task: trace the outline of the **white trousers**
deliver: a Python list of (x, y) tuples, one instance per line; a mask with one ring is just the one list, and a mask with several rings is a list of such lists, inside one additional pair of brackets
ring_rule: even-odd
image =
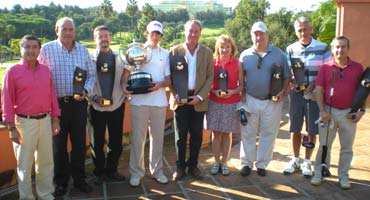
[(144, 154), (144, 149), (148, 131), (149, 130), (150, 147), (149, 154), (149, 165), (150, 173), (154, 176), (158, 175), (163, 174), (162, 168), (163, 164), (163, 157), (162, 153), (163, 147), (164, 131), (166, 115), (166, 107), (146, 106), (136, 106), (130, 105), (131, 117), (131, 125), (132, 129), (131, 136), (131, 146), (130, 155), (129, 170), (132, 177), (144, 177), (145, 173)]
[[(277, 102), (278, 103), (268, 100), (260, 100), (253, 97), (247, 94), (246, 101), (242, 107), (244, 107), (246, 111), (250, 113), (248, 117), (248, 122), (246, 126), (241, 126), (241, 137), (240, 158), (242, 166), (248, 166), (251, 168), (253, 168), (254, 161), (256, 161), (255, 166), (258, 168), (265, 169), (271, 160), (272, 156), (275, 139), (279, 130), (280, 122), (282, 111), (283, 101)], [(256, 142), (257, 135), (259, 135), (258, 143), (258, 147), (257, 149)]]
[(54, 170), (52, 143), (52, 138), (51, 119), (49, 115), (41, 120), (22, 118), (17, 116), (15, 123), (16, 127), (22, 138), (22, 143), (20, 144), (13, 143), (13, 147), (17, 162), (17, 174), (19, 194), (19, 199), (35, 199), (35, 198), (32, 192), (32, 184), (31, 180), (32, 168), (33, 163), (35, 162), (36, 182), (36, 188), (38, 199), (47, 200), (55, 199), (52, 194), (54, 190), (53, 182)]

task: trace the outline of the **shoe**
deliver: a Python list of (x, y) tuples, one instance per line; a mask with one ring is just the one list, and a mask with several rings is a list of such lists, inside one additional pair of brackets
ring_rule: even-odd
[(153, 177), (158, 183), (163, 184), (167, 184), (169, 181), (167, 177), (165, 175), (161, 174), (159, 175), (153, 176)]
[(311, 165), (310, 161), (306, 160), (308, 161), (305, 160), (302, 164), (300, 168), (303, 176), (307, 178), (310, 178), (312, 175)]
[(200, 170), (198, 169), (200, 168), (195, 167), (193, 168), (189, 168), (188, 173), (194, 178), (199, 180), (204, 178), (203, 177)]
[(91, 186), (84, 181), (80, 181), (82, 182), (78, 182), (74, 184), (74, 187), (78, 189), (82, 192), (85, 193), (89, 193), (93, 191), (91, 190), (93, 190)]
[(132, 176), (129, 181), (130, 186), (133, 187), (138, 187), (140, 184), (141, 178), (139, 177)]
[(351, 188), (351, 185), (348, 179), (346, 178), (342, 179), (339, 179), (339, 184), (342, 189), (346, 190)]
[(54, 195), (55, 197), (59, 197), (64, 196), (67, 192), (67, 186), (61, 185), (57, 185), (55, 188)]
[(172, 180), (173, 179), (175, 181), (177, 181), (181, 179), (186, 175), (185, 170), (186, 169), (180, 168), (176, 168), (176, 170), (173, 174)]
[(221, 174), (224, 176), (228, 176), (230, 174), (227, 164), (221, 164)]
[(294, 172), (299, 170), (300, 169), (299, 160), (298, 158), (298, 163), (296, 158), (292, 158), (288, 163), (283, 172), (286, 176), (287, 175), (294, 173)]
[(243, 176), (244, 177), (249, 175), (251, 171), (251, 168), (248, 166), (244, 166), (241, 171), (241, 176)]
[(95, 183), (93, 184), (100, 186), (98, 185), (102, 185), (105, 180), (105, 178), (102, 174), (101, 176), (95, 176), (95, 178), (93, 182)]
[(218, 173), (220, 170), (220, 164), (218, 163), (214, 163), (211, 169), (211, 174), (214, 175), (218, 174)]
[(115, 172), (113, 173), (107, 173), (106, 176), (108, 179), (108, 180), (113, 181), (118, 181), (116, 182), (121, 181), (125, 181), (126, 177), (118, 173), (119, 172)]
[(257, 173), (258, 175), (263, 177), (266, 176), (266, 170), (261, 168), (257, 168)]
[(313, 178), (312, 178), (310, 183), (312, 184), (310, 185), (317, 186), (321, 185), (322, 179), (322, 177), (315, 175), (314, 174)]

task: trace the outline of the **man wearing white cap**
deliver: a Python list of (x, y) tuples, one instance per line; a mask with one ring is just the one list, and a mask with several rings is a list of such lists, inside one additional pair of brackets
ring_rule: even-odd
[[(132, 129), (131, 138), (131, 146), (129, 168), (131, 177), (129, 182), (131, 186), (136, 187), (140, 185), (141, 178), (145, 176), (144, 149), (149, 124), (150, 143), (149, 168), (151, 174), (156, 181), (162, 184), (168, 183), (168, 179), (164, 174), (162, 170), (163, 162), (162, 153), (166, 110), (168, 103), (165, 88), (171, 84), (169, 62), (169, 52), (158, 45), (163, 34), (163, 28), (161, 23), (157, 21), (152, 21), (147, 26), (147, 41), (143, 46), (150, 46), (151, 50), (151, 58), (149, 62), (141, 66), (140, 70), (151, 74), (154, 86), (148, 89), (152, 92), (144, 94), (132, 94), (130, 102), (131, 114), (131, 125)], [(125, 81), (124, 86), (124, 93), (128, 94), (133, 93), (126, 89), (128, 85)], [(129, 72), (125, 72), (126, 81)]]
[[(255, 160), (258, 175), (262, 176), (266, 176), (266, 168), (272, 158), (272, 153), (275, 139), (278, 133), (282, 111), (283, 101), (284, 95), (290, 81), (291, 71), (287, 63), (286, 57), (283, 51), (268, 44), (268, 31), (266, 25), (262, 22), (255, 22), (251, 29), (251, 37), (253, 42), (253, 46), (243, 51), (240, 56), (240, 61), (243, 65), (246, 74), (245, 95), (243, 95), (243, 106), (249, 114), (248, 118), (248, 122), (246, 126), (241, 126), (241, 137), (242, 139), (240, 153), (240, 159), (243, 167), (241, 171), (241, 176), (249, 176)], [(281, 81), (282, 86), (277, 94), (272, 94), (271, 86), (276, 85), (271, 83), (272, 79), (272, 70), (280, 71), (277, 80)], [(256, 136), (259, 135), (258, 150), (256, 147)]]

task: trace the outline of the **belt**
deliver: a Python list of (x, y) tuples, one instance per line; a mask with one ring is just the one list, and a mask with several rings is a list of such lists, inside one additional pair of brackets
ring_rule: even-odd
[(17, 114), (18, 117), (30, 119), (38, 119), (36, 120), (42, 119), (46, 117), (48, 113), (43, 113), (45, 114), (33, 115), (29, 115)]
[(59, 97), (58, 100), (59, 101), (64, 103), (68, 103), (74, 100), (75, 99), (71, 96), (65, 96), (63, 97)]
[(194, 90), (188, 90), (187, 94), (189, 95), (187, 96), (193, 96), (195, 92)]

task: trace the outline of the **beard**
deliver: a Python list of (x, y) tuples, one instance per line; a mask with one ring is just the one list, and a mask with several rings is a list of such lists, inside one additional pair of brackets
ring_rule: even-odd
[(108, 48), (109, 47), (109, 43), (107, 41), (103, 41), (99, 43), (99, 46), (102, 48)]

